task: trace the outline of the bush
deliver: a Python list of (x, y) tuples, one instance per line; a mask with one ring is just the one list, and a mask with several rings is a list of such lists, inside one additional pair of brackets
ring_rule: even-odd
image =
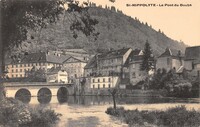
[(9, 99), (6, 99), (0, 103), (0, 126), (17, 127), (50, 127), (54, 125), (59, 118), (60, 114), (55, 113), (54, 111), (50, 109), (38, 108), (31, 108), (27, 106), (21, 102), (12, 98), (7, 98)]
[(200, 126), (200, 112), (198, 112), (194, 110), (190, 111), (186, 110), (185, 106), (179, 106), (177, 107), (167, 109), (169, 110), (163, 111), (138, 111), (137, 109), (135, 110), (124, 110), (124, 108), (122, 107), (115, 110), (112, 108), (108, 108), (106, 112), (106, 113), (123, 119), (123, 121), (130, 125), (130, 126), (133, 125), (139, 124), (140, 125), (144, 125), (144, 123), (152, 124), (160, 126), (177, 127), (187, 127), (189, 126), (196, 127)]
[(32, 108), (31, 110), (30, 108), (31, 117), (31, 121), (25, 124), (21, 124), (20, 127), (50, 127), (54, 126), (54, 123), (55, 125), (57, 120), (58, 122), (60, 115), (60, 114), (55, 113), (54, 110), (41, 108)]

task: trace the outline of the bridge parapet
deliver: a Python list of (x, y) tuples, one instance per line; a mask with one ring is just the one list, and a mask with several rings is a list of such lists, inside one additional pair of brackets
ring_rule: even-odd
[(2, 84), (6, 87), (13, 87), (28, 86), (62, 86), (71, 87), (75, 84), (69, 83), (55, 83), (41, 82), (6, 82)]

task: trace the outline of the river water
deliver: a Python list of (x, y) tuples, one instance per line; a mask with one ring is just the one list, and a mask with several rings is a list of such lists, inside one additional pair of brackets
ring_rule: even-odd
[[(127, 125), (113, 117), (106, 114), (105, 112), (108, 107), (112, 106), (113, 102), (112, 103), (112, 98), (107, 96), (92, 96), (78, 97), (70, 96), (66, 98), (58, 98), (54, 96), (47, 100), (50, 100), (50, 102), (45, 100), (43, 104), (39, 103), (36, 97), (32, 97), (30, 102), (29, 103), (30, 106), (40, 106), (49, 108), (53, 109), (58, 113), (62, 114), (62, 115), (59, 122), (54, 126), (59, 127), (125, 127), (129, 126)], [(199, 110), (200, 112), (200, 98), (193, 99), (189, 99), (167, 98), (162, 98), (134, 97), (124, 97), (122, 98), (117, 98), (117, 106), (122, 106), (126, 109), (150, 110), (165, 110), (170, 107), (176, 107), (174, 106), (185, 105), (188, 109), (192, 109)]]

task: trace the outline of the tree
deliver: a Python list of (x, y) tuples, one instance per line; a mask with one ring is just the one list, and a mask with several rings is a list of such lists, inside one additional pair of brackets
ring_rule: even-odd
[(144, 53), (142, 63), (140, 68), (141, 70), (146, 72), (147, 75), (146, 82), (144, 85), (145, 85), (144, 88), (145, 90), (148, 86), (149, 88), (149, 82), (150, 78), (149, 75), (149, 71), (154, 69), (154, 58), (149, 42), (148, 44), (148, 40), (147, 40), (144, 47)]
[(145, 44), (144, 51), (144, 53), (142, 63), (140, 68), (142, 71), (146, 71), (148, 73), (150, 70), (154, 69), (154, 58), (149, 42), (148, 44), (148, 39)]
[[(87, 11), (88, 7), (79, 6), (79, 2), (75, 2), (74, 0), (1, 0), (0, 2), (1, 16), (1, 31), (2, 29), (1, 36), (1, 62), (1, 71), (0, 77), (4, 77), (5, 73), (5, 60), (4, 60), (6, 52), (7, 52), (13, 49), (13, 47), (20, 47), (21, 43), (27, 39), (27, 33), (29, 29), (33, 30), (40, 33), (43, 28), (52, 23), (55, 23), (58, 19), (59, 21), (59, 15), (66, 11), (74, 15), (79, 15), (74, 19), (69, 19), (72, 23), (70, 28), (73, 32), (74, 39), (75, 38), (77, 38), (77, 31), (80, 31), (87, 36), (91, 35), (96, 37), (100, 34), (94, 32), (95, 30), (93, 26), (97, 24), (97, 20), (91, 18), (88, 12)], [(34, 38), (33, 36), (30, 38)], [(68, 7), (65, 6), (68, 5)]]
[(113, 107), (116, 111), (116, 95), (118, 91), (117, 88), (115, 88), (107, 90), (110, 92), (113, 99)]

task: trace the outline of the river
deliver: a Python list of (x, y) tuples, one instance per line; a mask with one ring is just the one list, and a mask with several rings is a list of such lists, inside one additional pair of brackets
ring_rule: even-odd
[[(113, 117), (106, 114), (105, 112), (108, 107), (112, 106), (112, 98), (107, 96), (92, 96), (78, 97), (70, 96), (67, 98), (59, 98), (59, 99), (55, 96), (51, 97), (50, 97), (49, 101), (45, 101), (45, 98), (43, 104), (39, 103), (36, 97), (32, 97), (30, 103), (27, 105), (34, 106), (40, 106), (49, 108), (53, 109), (58, 113), (62, 114), (60, 120), (57, 125), (54, 126), (59, 127), (125, 127), (129, 126), (127, 125)], [(170, 107), (174, 107), (180, 105), (185, 105), (188, 109), (192, 109), (199, 110), (200, 112), (200, 100), (199, 98), (193, 99), (189, 99), (167, 98), (160, 98), (134, 97), (125, 97), (121, 98), (117, 98), (117, 106), (122, 106), (126, 108), (124, 109), (129, 109), (148, 110), (164, 110)]]

